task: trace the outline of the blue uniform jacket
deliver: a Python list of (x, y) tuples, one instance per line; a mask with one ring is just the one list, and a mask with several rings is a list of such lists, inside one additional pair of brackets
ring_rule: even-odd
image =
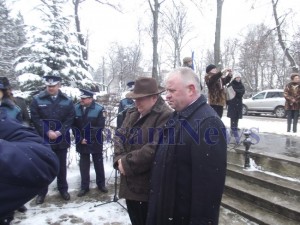
[[(51, 144), (52, 149), (64, 149), (70, 147), (70, 129), (74, 119), (74, 106), (72, 100), (60, 91), (57, 96), (56, 100), (52, 100), (51, 96), (49, 95), (47, 91), (43, 91), (34, 96), (30, 106), (31, 118), (33, 123), (39, 134), (43, 137), (45, 141)], [(54, 141), (48, 139), (47, 132), (50, 130), (58, 131), (63, 135)]]
[[(75, 106), (75, 117), (73, 127), (73, 133), (75, 137), (76, 144), (76, 148), (77, 152), (82, 153), (97, 153), (102, 152), (103, 148), (103, 142), (102, 131), (105, 125), (105, 119), (104, 114), (105, 111), (103, 106), (93, 101), (91, 105), (86, 108), (85, 112), (83, 112), (83, 107), (78, 102)], [(82, 139), (88, 139), (88, 144), (81, 144)]]
[(7, 98), (3, 98), (0, 107), (4, 109), (6, 112), (8, 117), (13, 118), (11, 119), (16, 119), (20, 122), (24, 121), (23, 120), (21, 112), (21, 109), (16, 105), (9, 99)]
[(9, 213), (17, 209), (31, 199), (43, 188), (49, 185), (54, 179), (58, 173), (59, 165), (58, 159), (51, 149), (43, 143), (43, 139), (31, 128), (25, 126), (10, 118), (4, 110), (0, 108), (0, 219)]

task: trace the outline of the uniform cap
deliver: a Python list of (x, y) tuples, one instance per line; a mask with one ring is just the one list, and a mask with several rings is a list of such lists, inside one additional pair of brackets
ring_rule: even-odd
[(45, 80), (45, 84), (48, 86), (53, 86), (57, 84), (61, 81), (61, 77), (51, 75), (48, 75), (43, 77)]
[(80, 98), (93, 98), (94, 92), (87, 90), (83, 89), (79, 89), (81, 93)]

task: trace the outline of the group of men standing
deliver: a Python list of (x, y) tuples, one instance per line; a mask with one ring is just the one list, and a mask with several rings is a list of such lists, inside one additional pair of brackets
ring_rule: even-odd
[[(95, 134), (105, 127), (105, 111), (103, 106), (95, 102), (93, 98), (93, 92), (87, 90), (81, 89), (80, 102), (74, 105), (72, 100), (60, 90), (61, 78), (57, 76), (45, 76), (46, 90), (42, 91), (38, 94), (34, 96), (30, 105), (31, 119), (37, 131), (51, 147), (59, 159), (60, 165), (59, 173), (57, 177), (57, 187), (61, 197), (65, 200), (70, 200), (70, 194), (68, 193), (67, 172), (67, 152), (71, 141), (70, 132), (71, 128), (75, 137), (76, 149), (80, 156), (79, 164), (81, 177), (81, 188), (78, 194), (78, 198), (84, 195), (89, 191), (90, 177), (89, 173), (90, 167), (90, 155), (92, 155), (96, 176), (96, 183), (100, 191), (105, 192), (109, 192), (105, 186), (105, 180), (102, 151), (103, 149), (103, 144), (96, 140)], [(38, 194), (36, 200), (36, 204), (42, 204), (48, 191), (47, 187)]]
[[(222, 131), (225, 127), (215, 110), (208, 105), (206, 99), (201, 93), (201, 87), (199, 77), (192, 69), (188, 66), (175, 69), (168, 74), (165, 88), (160, 87), (154, 78), (140, 77), (136, 79), (133, 90), (126, 94), (126, 98), (133, 99), (136, 107), (129, 108), (121, 127), (117, 130), (114, 138), (115, 150), (113, 166), (120, 171), (121, 175), (119, 198), (125, 198), (129, 215), (132, 225), (165, 225), (169, 224), (176, 225), (200, 224), (207, 225), (218, 225), (219, 211), (225, 180), (227, 143)], [(160, 95), (165, 91), (165, 101)]]
[[(125, 198), (130, 219), (133, 225), (200, 224), (218, 224), (219, 210), (225, 182), (227, 143), (223, 133), (224, 125), (216, 112), (208, 105), (205, 97), (201, 94), (200, 81), (198, 75), (189, 67), (180, 67), (170, 72), (166, 80), (166, 88), (160, 87), (155, 79), (147, 77), (140, 77), (135, 80), (133, 89), (125, 96), (135, 104), (126, 110), (125, 118), (114, 137), (114, 156), (113, 165), (121, 174), (119, 197)], [(59, 161), (59, 171), (57, 177), (57, 185), (59, 193), (64, 200), (69, 200), (66, 162), (67, 150), (70, 146), (70, 129), (75, 136), (76, 149), (80, 154), (81, 187), (78, 196), (84, 196), (89, 190), (89, 181), (90, 153), (93, 160), (96, 173), (96, 182), (100, 192), (106, 192), (102, 153), (103, 145), (99, 141), (99, 136), (105, 124), (105, 108), (94, 101), (92, 92), (81, 89), (80, 102), (74, 106), (73, 101), (60, 91), (61, 78), (54, 76), (45, 76), (46, 89), (33, 97), (30, 107), (31, 119), (37, 131), (51, 147)], [(40, 190), (36, 199), (36, 204), (42, 204), (49, 188), (45, 187)], [(165, 97), (167, 102), (160, 96), (162, 92), (166, 92)]]

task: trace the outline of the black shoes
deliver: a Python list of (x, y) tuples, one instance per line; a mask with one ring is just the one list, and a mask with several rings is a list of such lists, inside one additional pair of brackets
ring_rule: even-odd
[(77, 195), (79, 197), (81, 197), (87, 194), (89, 191), (88, 189), (81, 189)]
[(70, 200), (70, 195), (67, 191), (64, 191), (60, 192), (61, 197), (65, 200), (67, 201)]
[(36, 204), (43, 204), (45, 199), (45, 196), (41, 195), (38, 195), (36, 198)]
[(104, 186), (100, 187), (98, 187), (99, 190), (104, 193), (108, 193), (108, 189)]
[(19, 212), (23, 213), (27, 211), (26, 205), (25, 207), (24, 205), (19, 208), (18, 209)]

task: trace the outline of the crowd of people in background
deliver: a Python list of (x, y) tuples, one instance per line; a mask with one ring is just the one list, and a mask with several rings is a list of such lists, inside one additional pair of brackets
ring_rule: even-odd
[[(221, 130), (226, 127), (221, 121), (224, 107), (228, 106), (227, 115), (230, 119), (230, 128), (232, 132), (239, 132), (239, 121), (242, 117), (243, 96), (245, 92), (241, 74), (230, 69), (219, 70), (213, 63), (206, 67), (205, 81), (208, 91), (207, 97), (200, 92), (203, 88), (198, 75), (194, 71), (192, 57), (184, 57), (183, 66), (170, 72), (166, 78), (165, 88), (161, 87), (154, 78), (140, 77), (127, 83), (127, 93), (120, 102), (117, 117), (116, 132), (114, 136), (114, 146), (113, 167), (120, 172), (119, 198), (125, 198), (130, 220), (133, 225), (150, 225), (179, 224), (218, 224), (219, 210), (225, 182), (227, 142)], [(95, 101), (93, 91), (81, 89), (80, 101), (76, 104), (60, 90), (61, 77), (49, 75), (44, 77), (46, 88), (35, 95), (30, 104), (30, 117), (24, 99), (13, 96), (10, 84), (6, 77), (0, 78), (0, 140), (0, 154), (7, 154), (9, 157), (0, 157), (0, 225), (9, 225), (15, 210), (26, 211), (25, 203), (36, 196), (35, 204), (43, 204), (46, 198), (49, 184), (57, 177), (57, 189), (62, 199), (68, 201), (72, 198), (68, 192), (67, 171), (67, 154), (71, 141), (70, 130), (73, 134), (79, 158), (79, 167), (81, 182), (77, 196), (81, 197), (89, 193), (90, 185), (90, 156), (92, 159), (96, 176), (96, 183), (100, 192), (107, 193), (108, 189), (105, 185), (105, 173), (103, 163), (103, 151), (102, 132), (105, 127), (106, 111), (103, 105)], [(300, 103), (300, 74), (292, 73), (291, 80), (284, 89), (285, 107), (287, 114), (287, 132), (297, 132)], [(214, 128), (214, 137), (198, 138), (188, 132), (196, 127), (200, 136), (207, 137), (207, 131)], [(226, 99), (226, 90), (229, 86), (234, 90), (233, 99)], [(33, 157), (33, 165), (28, 165), (28, 156), (24, 156), (25, 152)], [(165, 100), (159, 95), (166, 92)], [(17, 169), (3, 168), (4, 165), (13, 167)]]

